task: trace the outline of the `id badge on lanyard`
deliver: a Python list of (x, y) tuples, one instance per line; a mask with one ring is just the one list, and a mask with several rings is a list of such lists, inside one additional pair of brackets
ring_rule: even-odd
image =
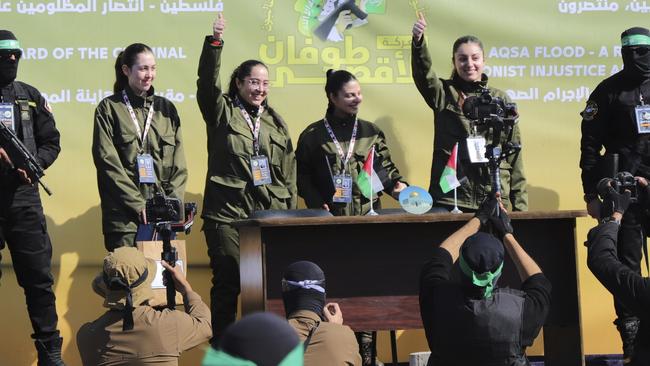
[(253, 182), (254, 186), (258, 186), (272, 183), (271, 173), (267, 157), (263, 155), (260, 155), (251, 157), (251, 170), (253, 178)]
[(341, 174), (333, 176), (333, 180), (335, 191), (334, 196), (333, 194), (332, 202), (339, 203), (350, 203), (352, 200), (352, 177), (348, 174)]
[(0, 103), (0, 122), (13, 131), (15, 131), (15, 127), (14, 110), (12, 103)]
[(153, 157), (149, 154), (143, 153), (145, 154), (138, 154), (137, 159), (137, 164), (139, 179), (139, 183), (156, 183), (156, 177), (154, 169), (154, 164)]
[(650, 105), (644, 105), (640, 105), (635, 107), (635, 112), (637, 128), (639, 134), (645, 134), (650, 133)]

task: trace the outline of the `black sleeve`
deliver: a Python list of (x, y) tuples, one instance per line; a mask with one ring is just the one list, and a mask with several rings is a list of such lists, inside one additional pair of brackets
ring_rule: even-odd
[(601, 224), (591, 230), (588, 235), (588, 254), (587, 263), (590, 270), (603, 285), (610, 292), (637, 316), (647, 316), (650, 308), (650, 279), (642, 277), (626, 266), (621, 263), (617, 256), (616, 245), (619, 225), (613, 222)]
[(433, 251), (433, 256), (424, 266), (421, 272), (420, 279), (420, 294), (430, 294), (431, 290), (442, 283), (449, 281), (450, 277), (450, 273), (453, 265), (452, 256), (448, 251), (437, 246)]
[(552, 287), (550, 282), (541, 272), (530, 277), (523, 282), (521, 290), (525, 292), (522, 337), (522, 345), (526, 347), (530, 346), (539, 333), (540, 330), (545, 321), (549, 311), (551, 298), (551, 291)]
[(60, 136), (59, 132), (56, 128), (54, 118), (47, 103), (40, 93), (35, 90), (34, 100), (36, 104), (34, 115), (34, 136), (37, 148), (37, 154), (36, 158), (43, 169), (47, 169), (56, 159), (60, 151)]
[(580, 160), (581, 176), (584, 194), (592, 194), (596, 193), (596, 185), (602, 174), (599, 170), (601, 156), (600, 152), (602, 148), (607, 131), (607, 127), (610, 122), (609, 109), (610, 111), (611, 98), (609, 88), (606, 84), (601, 83), (590, 96), (585, 108), (581, 114), (582, 118), (581, 129), (581, 153)]

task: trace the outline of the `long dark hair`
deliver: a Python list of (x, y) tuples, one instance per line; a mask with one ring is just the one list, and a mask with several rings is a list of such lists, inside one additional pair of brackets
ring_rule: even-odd
[(326, 73), (326, 81), (325, 88), (326, 96), (328, 101), (327, 114), (333, 113), (335, 107), (330, 100), (329, 96), (332, 94), (337, 95), (340, 90), (342, 89), (345, 84), (351, 81), (357, 81), (357, 78), (351, 73), (345, 70), (337, 70), (329, 69)]
[(119, 53), (115, 63), (115, 71), (116, 79), (113, 88), (113, 92), (116, 94), (127, 87), (128, 83), (128, 77), (122, 72), (122, 66), (125, 65), (130, 68), (134, 65), (139, 54), (145, 52), (153, 53), (152, 49), (147, 45), (140, 43), (133, 43)]
[[(237, 79), (242, 83), (246, 77), (250, 76), (253, 68), (258, 65), (264, 67), (268, 72), (268, 67), (262, 62), (258, 60), (250, 59), (243, 62), (235, 69), (231, 75), (228, 88), (227, 94), (232, 101), (239, 96), (239, 90), (236, 83)], [(289, 132), (288, 127), (282, 118), (268, 103), (268, 94), (263, 103), (264, 106), (272, 117), (277, 125), (284, 130), (284, 131), (288, 136)]]
[(466, 35), (461, 37), (460, 37), (453, 43), (452, 50), (452, 63), (454, 66), (452, 72), (452, 78), (457, 77), (457, 73), (455, 68), (454, 59), (456, 52), (460, 46), (466, 43), (476, 43), (484, 54), (484, 47), (482, 41), (478, 37), (471, 35)]

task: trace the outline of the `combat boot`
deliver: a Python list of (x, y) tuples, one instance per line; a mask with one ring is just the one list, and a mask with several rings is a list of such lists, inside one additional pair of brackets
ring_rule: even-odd
[(62, 351), (62, 341), (63, 341), (61, 337), (56, 337), (46, 340), (35, 340), (35, 344), (38, 354), (38, 366), (65, 366), (65, 363), (63, 362), (61, 353)]
[(614, 322), (620, 334), (621, 339), (623, 344), (623, 363), (627, 364), (631, 362), (634, 352), (634, 345), (640, 322), (638, 318), (623, 318), (621, 319), (616, 319)]

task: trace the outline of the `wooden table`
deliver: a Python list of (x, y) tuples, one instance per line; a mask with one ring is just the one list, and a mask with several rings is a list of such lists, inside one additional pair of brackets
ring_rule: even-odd
[[(339, 302), (344, 313), (346, 324), (357, 330), (422, 329), (418, 301), (418, 282), (421, 266), (430, 256), (432, 247), (439, 244), (450, 234), (471, 218), (472, 214), (429, 214), (423, 215), (393, 214), (379, 216), (345, 217), (273, 218), (241, 221), (237, 223), (240, 231), (241, 269), (241, 298), (243, 314), (267, 310), (284, 315), (281, 296), (281, 278), (283, 269), (297, 260), (308, 260), (317, 263), (326, 274), (328, 300)], [(575, 223), (577, 217), (586, 216), (586, 211), (556, 211), (552, 212), (511, 212), (515, 236), (524, 248), (538, 263), (553, 285), (552, 305), (544, 330), (544, 352), (546, 365), (584, 365), (579, 309), (580, 305), (577, 276)], [(519, 288), (520, 281), (513, 263), (507, 257), (500, 285)]]

